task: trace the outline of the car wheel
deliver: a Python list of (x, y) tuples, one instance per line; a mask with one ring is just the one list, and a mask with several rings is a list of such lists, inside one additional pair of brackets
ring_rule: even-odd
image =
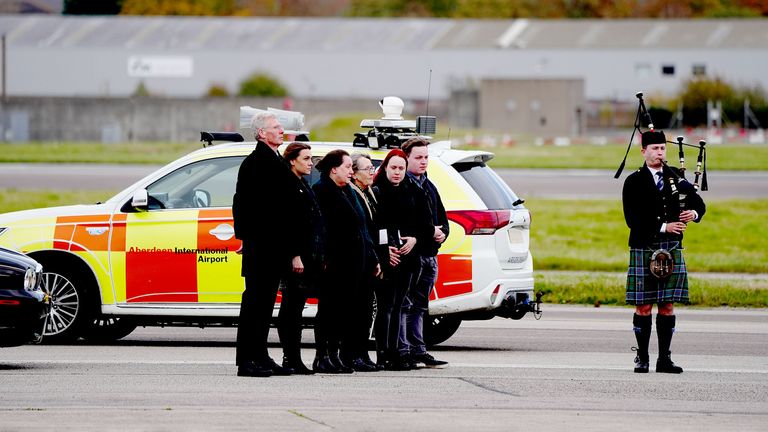
[(130, 334), (137, 326), (134, 319), (123, 317), (100, 317), (95, 319), (90, 329), (85, 332), (83, 336), (88, 342), (110, 342), (118, 340)]
[(59, 264), (45, 263), (41, 286), (42, 290), (50, 296), (50, 307), (44, 331), (44, 342), (61, 342), (73, 340), (80, 336), (84, 326), (93, 321), (89, 308), (90, 303), (87, 298), (87, 283), (81, 276)]
[(430, 317), (425, 321), (424, 332), (425, 343), (430, 346), (437, 345), (449, 339), (458, 329), (461, 323), (461, 319), (445, 315), (441, 316), (434, 316)]

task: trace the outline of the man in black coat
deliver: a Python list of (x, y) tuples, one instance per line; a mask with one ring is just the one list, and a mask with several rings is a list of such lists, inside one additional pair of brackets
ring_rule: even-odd
[(444, 367), (448, 362), (436, 359), (426, 351), (426, 343), (424, 339), (424, 322), (428, 315), (429, 296), (435, 284), (438, 270), (436, 257), (439, 249), (449, 234), (449, 227), (446, 211), (436, 187), (427, 177), (427, 172), (429, 154), (426, 140), (417, 137), (409, 139), (401, 147), (407, 158), (407, 180), (409, 189), (416, 195), (414, 200), (421, 209), (412, 217), (421, 218), (418, 224), (432, 226), (426, 236), (418, 236), (414, 251), (419, 257), (418, 269), (414, 275), (403, 306), (403, 335), (399, 348), (401, 357), (405, 357), (414, 364), (423, 364), (428, 367)]
[(630, 262), (627, 277), (626, 302), (637, 307), (632, 321), (638, 345), (634, 372), (647, 373), (649, 369), (649, 356), (648, 349), (652, 324), (651, 312), (654, 303), (658, 304), (656, 323), (659, 346), (659, 353), (656, 365), (656, 372), (669, 373), (682, 373), (682, 369), (671, 361), (670, 344), (675, 325), (674, 302), (688, 303), (688, 291), (687, 270), (683, 256), (682, 238), (688, 222), (699, 222), (706, 211), (705, 204), (693, 186), (682, 177), (680, 171), (665, 164), (666, 154), (666, 140), (662, 132), (649, 131), (642, 134), (642, 153), (646, 162), (637, 171), (629, 175), (625, 181), (622, 196), (624, 215), (629, 229)]
[(257, 144), (253, 152), (244, 159), (239, 170), (233, 205), (235, 236), (242, 241), (242, 275), (245, 279), (245, 289), (242, 298), (237, 336), (236, 359), (239, 376), (257, 376), (286, 375), (292, 373), (291, 369), (280, 366), (269, 356), (267, 349), (267, 339), (280, 280), (291, 270), (292, 259), (300, 254), (298, 243), (290, 238), (295, 229), (291, 221), (293, 216), (295, 177), (277, 151), (283, 140), (283, 129), (276, 117), (269, 112), (259, 112), (251, 121)]

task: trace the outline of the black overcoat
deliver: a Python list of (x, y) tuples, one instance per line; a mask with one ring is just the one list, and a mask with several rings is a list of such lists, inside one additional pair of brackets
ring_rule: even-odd
[(373, 244), (367, 229), (366, 217), (356, 194), (349, 185), (339, 187), (328, 176), (324, 176), (312, 186), (325, 222), (327, 243), (325, 250), (327, 266), (327, 283), (332, 284), (339, 282), (345, 285), (357, 286), (363, 279), (363, 274), (372, 273), (378, 263)]
[(235, 236), (243, 242), (242, 276), (249, 275), (258, 268), (273, 269), (276, 265), (279, 270), (289, 269), (291, 259), (300, 254), (299, 245), (297, 239), (296, 220), (299, 189), (295, 176), (285, 162), (266, 143), (259, 141), (252, 153), (245, 158), (239, 169), (236, 190), (233, 200), (233, 213)]

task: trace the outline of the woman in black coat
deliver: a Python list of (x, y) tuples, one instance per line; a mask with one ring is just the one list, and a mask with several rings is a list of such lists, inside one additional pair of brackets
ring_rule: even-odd
[(277, 325), (278, 333), (284, 353), (283, 366), (292, 368), (297, 374), (313, 374), (312, 370), (306, 367), (302, 361), (300, 348), (302, 327), (301, 320), (307, 297), (314, 297), (324, 263), (325, 231), (322, 215), (314, 194), (304, 177), (310, 174), (313, 165), (310, 145), (305, 143), (295, 142), (288, 145), (282, 155), (295, 177), (295, 186), (290, 190), (294, 193), (295, 211), (293, 216), (292, 237), (296, 241), (299, 255), (292, 259), (292, 271), (285, 280)]
[(355, 293), (359, 292), (367, 274), (378, 274), (381, 270), (366, 225), (365, 215), (360, 202), (349, 184), (353, 172), (351, 158), (345, 150), (333, 150), (317, 163), (317, 168), (321, 173), (321, 178), (312, 186), (324, 218), (327, 236), (326, 249), (327, 265), (323, 283), (318, 296), (318, 316), (316, 325), (320, 326), (322, 340), (317, 341), (317, 354), (312, 366), (316, 372), (350, 373), (354, 370), (339, 359), (339, 349), (348, 349), (354, 346), (355, 329), (344, 320), (353, 314), (348, 301)]
[(407, 357), (400, 356), (398, 351), (401, 334), (403, 330), (401, 324), (401, 311), (403, 302), (415, 271), (418, 267), (418, 256), (412, 252), (419, 236), (430, 235), (435, 230), (430, 226), (419, 226), (417, 221), (426, 219), (415, 217), (420, 208), (415, 201), (416, 195), (406, 177), (407, 167), (407, 158), (401, 149), (394, 149), (387, 154), (378, 171), (373, 183), (379, 199), (378, 214), (377, 220), (380, 227), (386, 230), (390, 253), (384, 273), (384, 282), (376, 292), (377, 304), (377, 313), (375, 327), (377, 345), (378, 363), (384, 363), (384, 368), (396, 370), (405, 370), (413, 367)]

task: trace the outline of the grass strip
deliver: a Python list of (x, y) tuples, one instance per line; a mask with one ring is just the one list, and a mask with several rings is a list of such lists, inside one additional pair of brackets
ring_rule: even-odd
[[(625, 274), (611, 273), (586, 273), (548, 272), (536, 272), (535, 279), (536, 290), (545, 292), (542, 300), (548, 303), (571, 304), (615, 305), (621, 306), (625, 305), (625, 288), (626, 278)], [(690, 306), (707, 307), (720, 307), (724, 306), (737, 307), (764, 308), (768, 306), (768, 278), (742, 279), (736, 278), (712, 278), (704, 276), (699, 277), (694, 273), (689, 275)]]
[[(531, 242), (531, 252), (534, 258), (534, 268), (538, 270), (557, 270), (626, 271), (628, 260), (628, 247), (627, 242), (629, 231), (624, 221), (621, 203), (616, 200), (532, 200), (525, 205), (532, 211)], [(690, 272), (768, 273), (768, 227), (765, 222), (768, 211), (768, 200), (727, 200), (709, 202), (703, 222), (689, 224), (684, 241), (686, 262)]]

